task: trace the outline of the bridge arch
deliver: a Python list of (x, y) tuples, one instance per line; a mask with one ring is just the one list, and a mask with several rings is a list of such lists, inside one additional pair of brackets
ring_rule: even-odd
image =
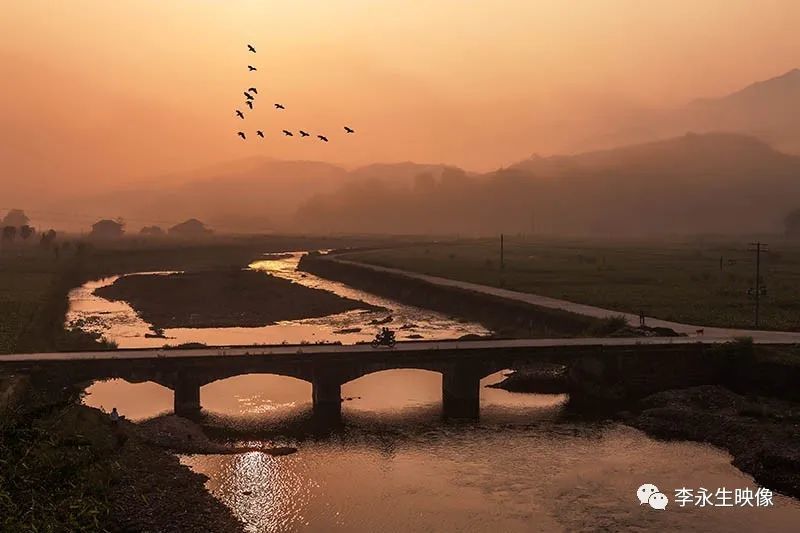
[(409, 365), (407, 366), (397, 366), (381, 367), (362, 369), (358, 372), (353, 373), (343, 378), (342, 385), (347, 385), (359, 380), (373, 376), (390, 372), (423, 372), (427, 374), (437, 374), (440, 379), (444, 371), (441, 368), (422, 365)]
[(222, 381), (249, 376), (272, 376), (291, 379), (309, 384), (313, 381), (308, 377), (295, 372), (290, 371), (272, 370), (273, 369), (265, 370), (256, 369), (250, 370), (243, 370), (232, 369), (229, 371), (225, 371), (216, 373), (212, 376), (208, 376), (198, 382), (201, 388)]
[(286, 409), (295, 404), (305, 404), (311, 401), (312, 391), (312, 384), (306, 380), (278, 373), (256, 372), (240, 374), (212, 381), (200, 387), (200, 401), (203, 408), (209, 411), (234, 415), (263, 412), (275, 409)]

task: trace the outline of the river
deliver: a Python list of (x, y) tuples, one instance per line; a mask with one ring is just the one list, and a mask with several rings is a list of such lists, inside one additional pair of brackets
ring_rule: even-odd
[[(239, 444), (297, 446), (299, 452), (279, 458), (256, 452), (228, 455), (184, 455), (181, 462), (209, 477), (207, 488), (230, 507), (251, 532), (296, 531), (673, 531), (795, 531), (800, 523), (800, 502), (775, 494), (770, 507), (680, 507), (674, 500), (676, 489), (758, 489), (757, 483), (730, 464), (730, 455), (716, 448), (696, 443), (657, 441), (625, 425), (570, 412), (565, 395), (516, 394), (493, 388), (481, 389), (481, 419), (473, 422), (444, 421), (441, 416), (441, 375), (420, 370), (393, 370), (365, 376), (343, 386), (342, 424), (326, 432), (296, 432), (296, 421), (306, 419), (311, 411), (311, 384), (290, 378), (265, 375), (242, 376), (212, 383), (201, 388), (204, 422), (209, 431)], [(108, 410), (112, 406), (136, 421), (171, 411), (172, 392), (154, 383), (132, 384), (115, 379), (90, 386), (85, 403)], [(638, 504), (636, 489), (644, 483), (653, 483), (671, 499), (665, 511)], [(286, 259), (276, 259), (287, 273), (341, 294), (351, 289), (296, 273)], [(396, 303), (383, 301), (398, 320), (410, 320)], [(275, 271), (278, 266), (255, 263), (252, 267)], [(484, 378), (483, 385), (500, 380), (501, 374)], [(429, 336), (438, 328), (419, 325)], [(415, 324), (422, 315), (413, 309)], [(83, 306), (84, 317), (92, 310)]]
[(384, 308), (388, 311), (365, 311), (359, 310), (313, 319), (286, 321), (261, 327), (191, 328), (175, 328), (164, 330), (165, 338), (148, 337), (153, 331), (151, 325), (140, 318), (130, 305), (124, 302), (110, 301), (92, 294), (97, 288), (114, 283), (119, 275), (88, 282), (68, 293), (69, 305), (66, 321), (68, 327), (77, 327), (99, 333), (106, 339), (114, 342), (121, 348), (150, 348), (194, 342), (217, 346), (264, 344), (334, 342), (347, 344), (371, 340), (379, 327), (376, 323), (391, 317), (390, 326), (397, 331), (398, 340), (424, 339), (429, 340), (457, 338), (467, 334), (484, 335), (490, 333), (480, 324), (456, 320), (435, 312), (399, 303), (297, 270), (297, 265), (303, 252), (293, 252), (285, 254), (270, 255), (249, 265), (251, 269), (277, 276), (308, 287), (331, 291), (341, 296), (361, 301)]

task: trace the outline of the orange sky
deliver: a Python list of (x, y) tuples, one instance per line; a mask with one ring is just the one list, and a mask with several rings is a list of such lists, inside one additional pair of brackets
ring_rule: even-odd
[[(475, 170), (488, 170), (539, 153), (557, 152), (617, 108), (676, 105), (698, 96), (719, 95), (800, 66), (800, 3), (795, 0), (436, 0), (291, 0), (218, 0), (4, 0), (0, 28), (0, 62), (3, 96), (0, 100), (0, 185), (23, 182), (24, 189), (123, 185), (140, 179), (249, 156), (321, 160), (350, 165), (382, 161), (447, 162)], [(252, 84), (260, 89), (256, 110), (242, 123), (232, 113), (243, 106), (242, 90)], [(330, 144), (278, 136), (282, 128), (327, 133)], [(243, 143), (234, 134), (238, 129), (267, 131), (267, 141)], [(359, 130), (356, 136), (343, 137), (341, 127), (346, 123)], [(275, 100), (287, 105), (284, 113), (270, 109)], [(248, 62), (260, 67), (256, 76), (245, 71)], [(246, 42), (257, 45), (258, 55), (247, 54)]]

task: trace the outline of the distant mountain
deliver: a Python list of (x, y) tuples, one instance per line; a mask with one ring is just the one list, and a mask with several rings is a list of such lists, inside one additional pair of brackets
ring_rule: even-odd
[(800, 69), (794, 69), (784, 74), (768, 80), (755, 83), (724, 98), (695, 100), (679, 112), (679, 116), (684, 115), (688, 129), (695, 131), (716, 131), (737, 132), (755, 136), (767, 142), (779, 150), (800, 154)]
[(346, 187), (335, 192), (315, 196), (299, 210), (298, 223), (311, 230), (360, 231), (404, 233), (439, 233), (488, 234), (503, 232), (530, 232), (553, 234), (627, 236), (710, 233), (745, 233), (779, 231), (783, 216), (800, 205), (800, 158), (781, 153), (756, 138), (735, 134), (689, 134), (667, 140), (569, 156), (535, 157), (490, 174), (475, 176), (450, 170), (423, 188), (417, 183), (398, 191), (379, 186), (367, 188)]
[[(283, 229), (285, 220), (289, 219), (299, 205), (314, 194), (336, 190), (349, 179), (347, 171), (337, 166), (325, 163), (308, 161), (286, 161), (264, 158), (252, 158), (227, 163), (162, 179), (152, 179), (149, 185), (129, 190), (112, 191), (76, 201), (85, 206), (85, 212), (125, 218), (131, 230), (137, 231), (140, 226), (173, 224), (188, 218), (198, 218), (215, 230), (244, 232)], [(163, 181), (177, 185), (159, 185)]]
[(729, 95), (717, 98), (697, 99), (680, 108), (663, 110), (643, 110), (616, 117), (607, 133), (600, 133), (589, 139), (582, 139), (578, 144), (583, 147), (606, 148), (646, 141), (674, 137), (688, 132), (701, 133), (720, 132), (737, 133), (757, 137), (780, 151), (800, 155), (800, 69), (794, 69), (782, 75), (755, 83)]
[(332, 164), (310, 161), (287, 161), (265, 158), (252, 158), (233, 161), (194, 171), (150, 179), (148, 185), (130, 190), (109, 192), (80, 200), (86, 211), (104, 217), (121, 217), (128, 221), (129, 229), (136, 231), (143, 226), (172, 224), (188, 218), (198, 218), (216, 230), (250, 232), (291, 230), (296, 209), (314, 196), (354, 187), (373, 188), (376, 182), (388, 187), (406, 187), (412, 185), (419, 176), (428, 176), (437, 180), (447, 169), (454, 171), (455, 167), (434, 164), (400, 163), (374, 164), (348, 171)]
[(452, 165), (434, 164), (423, 164), (411, 162), (402, 162), (400, 163), (377, 163), (357, 168), (350, 172), (350, 176), (355, 179), (362, 180), (379, 180), (399, 186), (405, 186), (411, 184), (421, 175), (429, 175), (435, 178), (440, 177), (445, 170), (453, 170), (458, 168)]

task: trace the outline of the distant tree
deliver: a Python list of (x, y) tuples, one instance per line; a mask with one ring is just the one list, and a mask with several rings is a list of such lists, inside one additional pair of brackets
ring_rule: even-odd
[(152, 226), (146, 226), (140, 229), (140, 234), (144, 236), (161, 236), (165, 235), (164, 230), (158, 226), (154, 225)]
[(5, 226), (10, 226), (19, 227), (23, 226), (28, 225), (30, 221), (23, 211), (19, 209), (11, 209), (3, 218), (0, 222), (0, 225)]
[(785, 232), (787, 236), (794, 237), (800, 237), (800, 209), (796, 209), (787, 215), (784, 220), (785, 228)]
[(56, 238), (57, 234), (53, 229), (50, 229), (46, 232), (42, 233), (40, 240), (40, 245), (46, 248), (51, 246), (54, 242)]
[(16, 226), (8, 225), (3, 227), (2, 234), (2, 241), (8, 243), (13, 242), (17, 234), (17, 230)]
[(21, 238), (26, 241), (34, 234), (35, 230), (30, 225), (24, 224), (26, 225), (22, 225), (19, 229), (19, 233)]
[(121, 219), (115, 220), (104, 219), (99, 221), (92, 225), (92, 230), (90, 233), (89, 237), (96, 239), (113, 239), (122, 237), (124, 233), (124, 224)]
[(169, 234), (172, 236), (176, 236), (188, 238), (192, 238), (208, 236), (212, 233), (211, 229), (207, 227), (204, 223), (196, 219), (192, 218), (174, 226), (169, 229)]

